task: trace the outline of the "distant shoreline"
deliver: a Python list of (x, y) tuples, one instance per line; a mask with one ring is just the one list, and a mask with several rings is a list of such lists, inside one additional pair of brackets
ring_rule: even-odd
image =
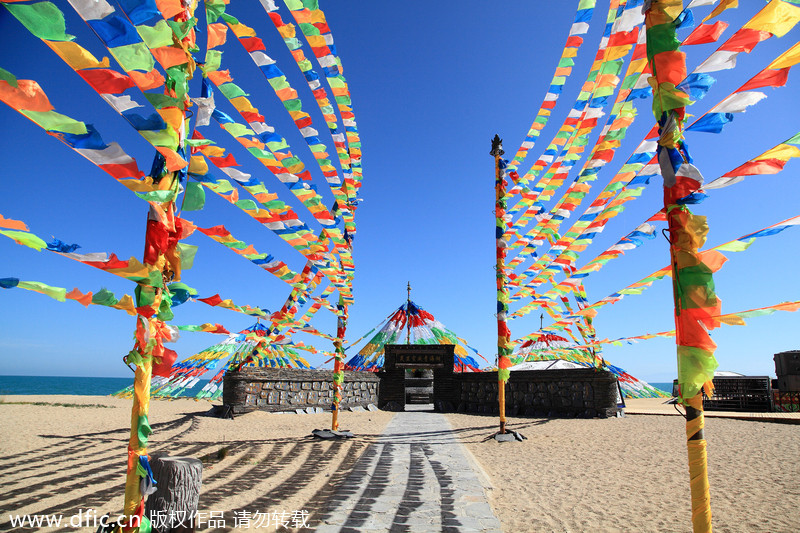
[[(0, 375), (0, 396), (11, 395), (27, 396), (38, 395), (67, 395), (90, 396), (106, 396), (111, 395), (133, 384), (133, 373), (130, 378), (118, 377), (87, 377), (65, 376), (10, 376)], [(209, 380), (200, 380), (195, 386), (184, 391), (182, 396), (195, 396)]]

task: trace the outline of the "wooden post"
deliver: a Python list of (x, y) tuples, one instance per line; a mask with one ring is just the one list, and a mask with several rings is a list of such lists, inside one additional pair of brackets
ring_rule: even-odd
[(502, 156), (504, 152), (502, 148), (502, 139), (495, 135), (490, 153), (495, 158), (495, 182), (496, 202), (495, 207), (496, 229), (496, 266), (497, 300), (498, 361), (498, 393), (500, 424), (500, 434), (506, 433), (505, 396), (505, 385), (510, 373), (508, 369), (510, 365), (509, 355), (512, 351), (509, 347), (510, 339), (510, 332), (506, 324), (508, 310), (509, 292), (505, 282), (505, 262), (507, 243), (502, 239), (505, 231), (506, 195)]
[(711, 393), (713, 373), (717, 365), (713, 354), (716, 347), (705, 326), (713, 323), (709, 317), (719, 313), (719, 302), (714, 291), (711, 267), (705, 264), (697, 251), (703, 246), (708, 229), (705, 218), (691, 214), (688, 205), (698, 201), (691, 195), (702, 186), (702, 177), (692, 161), (683, 140), (683, 128), (685, 120), (685, 106), (691, 103), (689, 95), (677, 88), (686, 76), (685, 53), (678, 51), (675, 21), (683, 11), (683, 0), (652, 0), (645, 14), (645, 24), (648, 35), (659, 35), (659, 39), (647, 39), (647, 55), (653, 75), (649, 80), (654, 89), (653, 110), (659, 126), (658, 159), (664, 181), (664, 211), (668, 222), (673, 285), (674, 292), (679, 396), (686, 409), (686, 432), (690, 482), (693, 532), (710, 533), (712, 529), (702, 397), (703, 386)]
[(347, 308), (341, 295), (337, 307), (339, 314), (337, 322), (337, 338), (334, 342), (335, 350), (335, 356), (333, 378), (333, 392), (334, 396), (332, 404), (332, 414), (331, 431), (337, 431), (339, 427), (338, 418), (339, 409), (342, 396), (341, 392), (344, 375), (344, 352), (343, 345), (347, 323)]
[[(135, 292), (137, 317), (134, 349), (124, 358), (126, 364), (136, 365), (131, 419), (131, 431), (128, 445), (125, 496), (123, 510), (125, 517), (120, 524), (122, 531), (138, 531), (138, 523), (144, 523), (145, 496), (140, 489), (140, 471), (148, 469), (148, 437), (152, 431), (148, 420), (151, 378), (156, 364), (159, 372), (168, 370), (176, 355), (163, 347), (163, 340), (170, 340), (171, 335), (163, 322), (172, 318), (166, 283), (181, 280), (181, 267), (177, 244), (183, 233), (180, 220), (176, 215), (175, 199), (180, 189), (180, 170), (188, 164), (180, 157), (185, 145), (187, 110), (191, 103), (188, 94), (183, 94), (181, 105), (162, 107), (158, 112), (176, 136), (177, 142), (168, 155), (158, 154), (152, 173), (153, 184), (157, 190), (169, 192), (161, 202), (151, 201), (148, 215), (143, 262), (148, 271), (148, 278), (138, 284)], [(178, 102), (177, 83), (186, 83), (191, 79), (195, 64), (189, 51), (195, 46), (195, 32), (191, 30), (173, 47), (186, 53), (186, 62), (180, 67), (184, 74), (176, 80), (169, 77), (164, 93)], [(196, 4), (192, 3), (172, 18), (178, 22), (185, 22), (193, 18)]]
[[(681, 278), (681, 263), (686, 264), (687, 258), (692, 258), (702, 265), (697, 255), (697, 246), (689, 244), (695, 239), (688, 236), (684, 218), (687, 213), (678, 209), (675, 202), (677, 198), (669, 198), (673, 191), (665, 186), (665, 206), (672, 206), (667, 208), (670, 233), (673, 283), (675, 306), (676, 340), (678, 347), (678, 369), (680, 398), (686, 410), (686, 431), (693, 529), (694, 533), (711, 533), (712, 529), (706, 446), (704, 433), (703, 392), (702, 386), (697, 392), (688, 392), (686, 368), (708, 365), (708, 360), (698, 365), (690, 361), (693, 359), (710, 359), (716, 367), (713, 355), (714, 344), (703, 326), (685, 310), (687, 303), (682, 296), (687, 288), (686, 284)], [(685, 340), (693, 337), (692, 345)], [(713, 368), (709, 373), (713, 377)]]
[(411, 289), (410, 284), (410, 280), (407, 285), (407, 307), (406, 311), (407, 333), (407, 340), (406, 345), (410, 344), (410, 332), (411, 328), (410, 319), (410, 307), (411, 303), (410, 296)]
[[(124, 513), (127, 517), (126, 524), (135, 524), (133, 517), (140, 516), (139, 508), (141, 504), (143, 513), (144, 498), (140, 491), (140, 478), (138, 471), (139, 457), (147, 455), (147, 438), (151, 431), (148, 421), (151, 377), (152, 369), (152, 354), (145, 353), (140, 364), (136, 365), (131, 416), (131, 428), (128, 446), (128, 461), (126, 475)], [(149, 336), (150, 322), (142, 317), (137, 317), (137, 331), (147, 329)]]
[(154, 454), (151, 458), (151, 466), (156, 484), (156, 491), (148, 497), (147, 515), (152, 525), (154, 533), (173, 533), (194, 531), (195, 518), (198, 507), (201, 487), (202, 463), (199, 459), (188, 457), (181, 457), (161, 456)]

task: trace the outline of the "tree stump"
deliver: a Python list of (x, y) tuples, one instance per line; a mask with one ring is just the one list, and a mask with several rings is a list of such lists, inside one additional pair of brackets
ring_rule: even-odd
[(146, 504), (146, 515), (151, 521), (153, 533), (173, 533), (194, 532), (195, 519), (197, 514), (201, 484), (202, 464), (200, 460), (192, 457), (174, 457), (163, 455), (151, 455), (150, 462), (154, 478), (157, 483), (155, 492), (148, 497)]

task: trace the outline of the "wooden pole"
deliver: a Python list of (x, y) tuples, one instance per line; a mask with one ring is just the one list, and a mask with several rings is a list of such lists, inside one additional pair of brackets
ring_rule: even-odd
[[(341, 396), (340, 391), (340, 387), (337, 383), (336, 380), (338, 357), (338, 353), (341, 346), (338, 341), (334, 341), (335, 351), (334, 374), (333, 388), (334, 398), (332, 404), (332, 410), (331, 431), (337, 431), (339, 426), (338, 423), (339, 400)], [(337, 394), (339, 395), (337, 399)]]
[(347, 324), (348, 310), (341, 295), (337, 306), (339, 313), (337, 324), (337, 337), (334, 342), (335, 350), (335, 356), (333, 378), (333, 389), (332, 416), (331, 429), (336, 432), (339, 428), (338, 417), (339, 409), (342, 396), (341, 392), (344, 376), (344, 352), (343, 345)]
[[(148, 463), (148, 437), (152, 432), (148, 420), (151, 379), (155, 362), (161, 367), (169, 366), (165, 359), (169, 356), (162, 343), (171, 337), (163, 322), (172, 318), (167, 283), (181, 280), (180, 259), (176, 244), (182, 235), (180, 220), (176, 215), (175, 199), (179, 191), (181, 161), (160, 159), (158, 168), (154, 166), (153, 184), (157, 190), (172, 192), (164, 202), (152, 202), (148, 215), (143, 262), (150, 275), (147, 280), (140, 282), (136, 289), (137, 318), (134, 349), (126, 356), (125, 363), (136, 365), (131, 419), (131, 430), (128, 446), (125, 496), (123, 510), (125, 516), (120, 524), (122, 531), (138, 531), (138, 526), (144, 523), (144, 496), (140, 490), (140, 473)], [(176, 135), (177, 143), (172, 149), (180, 153), (185, 147), (187, 111), (191, 104), (188, 94), (184, 94), (181, 107), (175, 106), (160, 108), (159, 113)], [(192, 78), (195, 65), (189, 50), (195, 47), (195, 31), (191, 30), (174, 47), (185, 52), (187, 61), (181, 67), (182, 77), (167, 80), (165, 94), (178, 100), (177, 85)], [(196, 3), (190, 3), (172, 19), (178, 22), (185, 22), (193, 18)]]
[[(138, 473), (139, 458), (147, 455), (147, 438), (151, 431), (148, 421), (151, 377), (152, 369), (152, 355), (145, 353), (141, 363), (136, 366), (133, 397), (133, 404), (131, 414), (131, 428), (128, 446), (128, 455), (124, 501), (125, 525), (135, 525), (137, 518), (143, 515), (144, 498), (140, 491), (140, 477)], [(150, 330), (150, 323), (145, 319), (145, 324), (137, 323), (137, 333), (141, 327)], [(137, 317), (140, 322), (144, 317)], [(142, 505), (141, 512), (138, 508)]]
[(653, 75), (649, 80), (654, 88), (653, 101), (654, 115), (659, 124), (658, 159), (664, 181), (664, 208), (669, 228), (676, 331), (678, 377), (680, 399), (686, 409), (686, 432), (690, 483), (693, 532), (710, 533), (712, 529), (702, 397), (703, 386), (713, 389), (712, 379), (716, 363), (713, 353), (716, 348), (701, 320), (719, 313), (719, 302), (713, 288), (712, 269), (704, 263), (697, 251), (703, 246), (708, 228), (704, 217), (695, 216), (688, 210), (688, 204), (697, 202), (690, 196), (702, 186), (702, 176), (693, 164), (683, 140), (683, 127), (685, 120), (685, 106), (691, 103), (687, 94), (676, 88), (686, 76), (685, 54), (679, 51), (675, 34), (676, 20), (683, 10), (683, 0), (652, 0), (645, 14), (647, 36), (660, 35), (658, 39), (647, 39), (647, 56)]
[(410, 343), (411, 324), (410, 323), (410, 307), (411, 303), (410, 296), (411, 289), (410, 284), (410, 280), (407, 285), (407, 307), (406, 311), (407, 333), (407, 345), (411, 344)]
[[(686, 348), (695, 348), (684, 341), (689, 330), (693, 337), (708, 335), (705, 329), (697, 323), (697, 320), (681, 310), (685, 304), (682, 297), (680, 263), (685, 261), (687, 257), (697, 258), (697, 249), (694, 245), (686, 248), (679, 244), (672, 244), (670, 248), (672, 263), (673, 290), (675, 306), (676, 340), (678, 347), (678, 366), (680, 395), (686, 411), (686, 431), (690, 484), (693, 533), (711, 533), (712, 529), (706, 446), (704, 431), (704, 417), (702, 395), (702, 387), (698, 392), (687, 397), (683, 396), (685, 389), (682, 382)], [(681, 219), (685, 213), (675, 209), (677, 199), (669, 197), (673, 191), (665, 187), (665, 206), (673, 206), (667, 210), (671, 244), (692, 242), (692, 238), (687, 238), (686, 228)], [(706, 342), (713, 344), (709, 337)]]
[[(126, 524), (136, 524), (134, 517), (141, 517), (144, 510), (144, 496), (140, 491), (140, 473), (139, 466), (142, 460), (147, 460), (148, 437), (152, 431), (148, 419), (151, 381), (155, 356), (162, 360), (167, 356), (162, 342), (170, 338), (163, 321), (171, 318), (170, 301), (164, 299), (167, 283), (180, 280), (180, 266), (176, 245), (181, 233), (180, 226), (176, 221), (174, 199), (156, 206), (152, 206), (148, 215), (144, 258), (143, 263), (152, 275), (144, 282), (140, 282), (136, 291), (136, 307), (138, 312), (134, 348), (126, 357), (126, 364), (136, 364), (126, 478), (124, 513), (127, 517)], [(178, 181), (177, 173), (168, 172), (160, 179), (168, 189), (177, 191)]]
[(498, 394), (500, 425), (500, 434), (506, 433), (505, 394), (505, 385), (510, 373), (508, 369), (510, 365), (509, 355), (512, 351), (509, 347), (510, 339), (510, 332), (507, 326), (507, 317), (509, 297), (509, 292), (505, 281), (505, 262), (507, 243), (502, 239), (505, 231), (506, 193), (502, 157), (504, 153), (502, 146), (502, 139), (495, 135), (490, 153), (495, 158), (495, 184), (496, 200), (495, 207), (496, 229), (496, 267), (497, 301), (498, 360)]

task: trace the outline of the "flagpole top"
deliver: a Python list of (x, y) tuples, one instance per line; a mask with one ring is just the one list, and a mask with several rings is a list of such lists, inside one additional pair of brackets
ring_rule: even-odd
[(497, 156), (501, 156), (505, 153), (502, 147), (502, 139), (496, 134), (492, 140), (492, 145), (490, 155), (497, 157)]

